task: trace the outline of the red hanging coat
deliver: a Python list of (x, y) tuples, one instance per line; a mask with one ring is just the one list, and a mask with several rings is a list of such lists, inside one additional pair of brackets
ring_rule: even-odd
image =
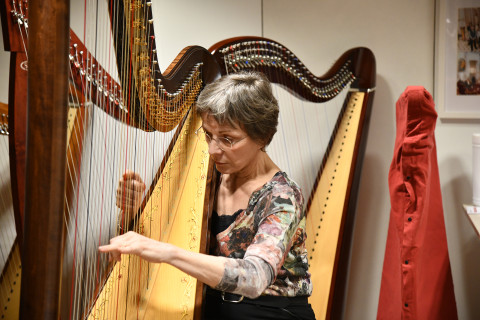
[(391, 211), (382, 277), (377, 319), (387, 320), (400, 319), (443, 319), (447, 320), (457, 319), (457, 313), (445, 229), (434, 132), (437, 116), (431, 95), (423, 87), (409, 86), (400, 97), (396, 105), (397, 128), (394, 154), (389, 173), (389, 184), (391, 203)]

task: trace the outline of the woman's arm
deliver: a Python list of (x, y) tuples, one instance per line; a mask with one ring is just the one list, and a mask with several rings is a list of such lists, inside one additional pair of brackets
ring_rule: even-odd
[(302, 207), (302, 199), (297, 199), (291, 193), (291, 189), (287, 188), (290, 192), (281, 189), (268, 196), (266, 200), (268, 207), (260, 206), (256, 209), (263, 212), (263, 218), (254, 240), (248, 249), (243, 259), (238, 259), (207, 255), (188, 251), (167, 243), (160, 242), (140, 235), (134, 232), (129, 232), (123, 235), (111, 239), (110, 244), (99, 248), (99, 251), (110, 253), (112, 259), (120, 261), (122, 254), (134, 254), (149, 262), (162, 263), (167, 263), (196, 278), (200, 281), (218, 290), (232, 292), (252, 298), (258, 297), (272, 283), (283, 263), (286, 254), (290, 248), (293, 235), (298, 225), (299, 211)]
[(111, 239), (110, 244), (98, 247), (100, 252), (109, 253), (112, 260), (121, 261), (121, 254), (131, 254), (136, 255), (149, 262), (158, 263), (167, 263), (192, 276), (213, 288), (223, 291), (234, 291), (235, 288), (243, 288), (242, 294), (253, 298), (259, 296), (270, 283), (272, 279), (272, 272), (270, 266), (264, 261), (258, 258), (246, 259), (236, 259), (197, 253), (182, 249), (171, 244), (157, 241), (146, 237), (134, 232), (129, 232)]
[(263, 270), (263, 276), (269, 279), (268, 283), (265, 283), (261, 292), (250, 292), (251, 287), (242, 285), (253, 281), (251, 272), (247, 273), (245, 281), (237, 281), (237, 287), (232, 292), (246, 295), (251, 294), (259, 295), (265, 291), (269, 285), (273, 283), (279, 272), (286, 272), (283, 269), (285, 259), (289, 254), (297, 233), (300, 222), (303, 218), (303, 197), (297, 186), (292, 188), (289, 184), (278, 183), (262, 197), (260, 197), (252, 213), (255, 217), (259, 217), (259, 222), (254, 239), (247, 249), (244, 256), (243, 261), (251, 261), (256, 260), (262, 262), (256, 270)]
[(157, 263), (167, 263), (196, 278), (200, 281), (212, 287), (216, 287), (220, 282), (224, 274), (225, 265), (227, 258), (207, 255), (188, 251), (167, 243), (157, 241), (146, 237), (134, 232), (129, 232), (111, 239), (110, 244), (98, 247), (100, 252), (109, 253), (112, 260), (121, 261), (121, 254), (134, 254), (147, 261)]

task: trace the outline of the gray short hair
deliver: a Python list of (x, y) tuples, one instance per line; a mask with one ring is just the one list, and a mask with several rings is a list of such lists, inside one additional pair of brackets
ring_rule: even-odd
[(250, 138), (267, 146), (271, 141), (277, 130), (279, 110), (277, 99), (273, 96), (270, 82), (262, 73), (256, 72), (242, 72), (224, 76), (205, 87), (199, 96), (197, 102), (197, 113), (212, 115), (219, 124), (228, 124), (235, 128), (239, 126), (247, 133)]

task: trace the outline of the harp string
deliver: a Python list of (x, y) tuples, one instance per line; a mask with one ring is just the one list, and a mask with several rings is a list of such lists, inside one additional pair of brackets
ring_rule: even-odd
[[(19, 273), (21, 268), (20, 253), (15, 225), (11, 188), (10, 173), (10, 162), (8, 157), (1, 157), (0, 162), (0, 200), (0, 305), (1, 309), (0, 314), (1, 317), (13, 317), (19, 311), (15, 309), (18, 302), (17, 296), (19, 291), (20, 281)], [(9, 145), (8, 110), (0, 108), (1, 112), (0, 117), (0, 149), (5, 156), (9, 151)]]
[[(127, 51), (129, 55), (128, 63), (128, 78), (124, 80), (128, 81), (130, 98), (128, 100), (131, 104), (130, 111), (133, 117), (139, 117), (140, 113), (139, 106), (135, 97), (131, 95), (134, 92), (138, 92), (139, 88), (135, 86), (136, 84), (135, 80), (136, 72), (134, 68), (135, 59), (136, 59), (133, 47), (136, 44), (132, 42), (125, 44), (129, 46)], [(133, 257), (128, 257), (127, 261), (131, 267), (126, 275), (128, 278), (128, 286), (129, 284), (128, 292), (135, 292), (135, 288), (142, 284), (138, 281), (142, 278), (138, 275), (141, 274), (142, 261)], [(135, 24), (137, 18), (131, 14), (136, 14), (135, 6), (136, 2), (132, 2), (127, 5), (125, 5), (125, 12), (127, 15), (126, 21), (130, 21), (130, 25), (127, 25), (128, 29), (128, 35), (127, 39), (133, 39), (130, 41), (145, 41), (136, 34)], [(142, 169), (138, 167), (136, 163), (134, 163), (132, 168), (134, 172), (137, 172), (143, 175), (145, 174)], [(133, 222), (134, 228), (137, 228), (139, 221), (136, 215)], [(134, 148), (136, 153), (138, 145), (137, 143), (133, 142), (132, 148)], [(124, 218), (124, 223), (128, 224), (130, 219)], [(126, 297), (126, 301), (122, 303), (128, 304), (129, 297)], [(123, 65), (127, 65), (124, 61)], [(124, 72), (125, 76), (127, 72)], [(127, 2), (123, 3), (127, 4)]]
[(24, 52), (28, 60), (27, 40), (28, 38), (28, 25), (27, 18), (28, 2), (25, 0), (19, 0), (18, 3), (12, 0), (12, 4), (13, 14), (17, 20), (16, 24), (17, 24), (19, 31), (20, 37)]
[[(106, 140), (95, 142), (95, 136), (100, 137), (108, 134), (109, 124), (105, 121), (105, 127), (99, 124), (96, 115), (97, 111), (93, 104), (99, 105), (103, 110), (112, 110), (112, 108), (106, 108), (104, 104), (110, 101), (102, 99), (103, 95), (96, 95), (94, 102), (90, 99), (93, 89), (92, 82), (85, 81), (86, 76), (99, 80), (104, 70), (94, 64), (93, 54), (88, 50), (79, 52), (79, 56), (75, 57), (83, 69), (84, 73), (80, 90), (82, 98), (79, 98), (77, 91), (71, 91), (71, 100), (76, 102), (78, 116), (74, 117), (73, 133), (72, 137), (83, 141), (72, 144), (77, 148), (85, 147), (85, 149), (68, 150), (71, 158), (73, 154), (80, 154), (80, 161), (67, 168), (71, 178), (70, 183), (75, 191), (72, 203), (67, 203), (66, 210), (67, 241), (70, 245), (66, 253), (72, 258), (66, 261), (67, 268), (72, 270), (63, 273), (71, 277), (69, 294), (69, 310), (62, 314), (68, 314), (70, 318), (77, 318), (84, 313), (82, 302), (90, 300), (92, 288), (101, 276), (101, 262), (96, 255), (84, 257), (87, 248), (96, 244), (101, 239), (105, 208), (103, 203), (105, 191), (101, 189), (109, 188), (105, 184), (106, 163), (109, 162), (106, 155), (101, 154), (102, 147), (97, 152), (91, 147), (95, 143), (103, 147), (104, 153), (107, 146)], [(97, 47), (97, 40), (90, 41), (91, 30), (87, 27), (90, 23), (87, 17), (92, 11), (92, 5), (85, 2), (84, 33), (84, 42), (87, 47), (93, 48), (94, 53), (102, 49)], [(90, 234), (89, 226), (97, 224), (100, 226), (96, 236)], [(100, 186), (94, 187), (92, 181), (92, 176), (100, 177)], [(94, 203), (98, 205), (99, 221), (95, 221), (95, 206), (89, 203)], [(94, 4), (94, 14), (98, 16), (98, 5)], [(95, 32), (99, 32), (96, 21), (94, 25)], [(94, 167), (91, 163), (98, 162), (100, 166)], [(107, 228), (107, 234), (111, 233), (111, 228)], [(86, 217), (80, 216), (86, 212)], [(94, 193), (97, 189), (100, 193)]]
[(315, 103), (298, 99), (278, 85), (273, 84), (274, 92), (279, 101), (280, 109), (279, 125), (277, 133), (268, 149), (274, 159), (279, 166), (288, 172), (289, 176), (301, 186), (306, 201), (313, 190), (318, 172), (322, 170), (322, 161), (324, 156), (330, 152), (329, 143), (330, 137), (334, 134), (335, 123), (340, 114), (347, 90), (329, 101), (322, 103)]
[[(70, 86), (69, 89), (69, 96), (70, 103), (73, 107), (69, 113), (69, 129), (70, 136), (68, 140), (72, 139), (78, 139), (79, 135), (78, 128), (75, 124), (76, 123), (85, 121), (79, 116), (77, 117), (75, 113), (80, 108), (85, 107), (85, 100), (80, 98), (76, 90)], [(72, 186), (80, 186), (75, 182), (79, 180), (79, 168), (76, 167), (76, 163), (69, 159), (74, 159), (74, 154), (78, 154), (79, 150), (71, 150), (74, 148), (70, 142), (67, 146), (67, 159), (68, 159), (66, 168), (67, 174), (67, 185)], [(76, 215), (77, 209), (72, 213), (70, 209), (71, 207), (69, 200), (68, 194), (65, 194), (65, 199), (66, 203), (65, 208), (65, 225), (67, 226), (74, 221), (76, 226), (78, 222), (78, 216)], [(72, 269), (72, 288), (69, 301), (70, 303), (70, 310), (72, 310), (73, 297), (74, 293), (73, 288), (75, 287), (73, 284), (74, 279), (73, 275), (76, 269)], [(73, 258), (75, 262), (76, 255), (76, 239), (77, 227), (74, 231)], [(70, 228), (67, 228), (67, 240), (72, 237)], [(78, 197), (74, 207), (78, 209)], [(70, 77), (73, 76), (72, 71), (70, 66)], [(75, 146), (79, 144), (79, 141), (77, 140)]]
[[(8, 158), (2, 156), (0, 164), (0, 172), (3, 172), (0, 176), (0, 203), (1, 207), (0, 216), (0, 225), (2, 226), (0, 236), (0, 270), (2, 272), (6, 263), (16, 235), (14, 228), (13, 211), (11, 196), (10, 181), (6, 178), (10, 176), (9, 172), (10, 168)], [(2, 113), (0, 116), (0, 148), (3, 154), (8, 154), (8, 120), (7, 115)]]
[[(8, 259), (14, 244), (16, 233), (14, 226), (14, 219), (11, 195), (10, 181), (7, 177), (11, 177), (9, 173), (10, 169), (8, 158), (2, 156), (0, 164), (0, 172), (3, 172), (0, 176), (0, 210), (0, 224), (1, 228), (0, 239), (0, 271), (3, 271)], [(7, 115), (2, 114), (0, 123), (0, 150), (2, 150), (3, 154), (8, 154), (8, 124), (3, 121), (7, 120)], [(4, 279), (2, 276), (2, 283), (4, 280), (8, 287), (2, 287), (2, 296), (7, 296), (6, 291), (11, 288), (10, 279), (10, 275), (6, 275)]]

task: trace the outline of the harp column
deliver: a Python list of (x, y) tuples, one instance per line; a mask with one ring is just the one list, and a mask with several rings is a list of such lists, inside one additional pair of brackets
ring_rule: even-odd
[(66, 133), (68, 90), (69, 6), (68, 0), (43, 0), (41, 1), (32, 1), (29, 6), (29, 26), (28, 61), (29, 65), (28, 78), (28, 102), (26, 179), (30, 187), (26, 190), (25, 203), (25, 218), (21, 298), (20, 319), (58, 319), (62, 248), (64, 198), (57, 196), (64, 194), (65, 182)]

